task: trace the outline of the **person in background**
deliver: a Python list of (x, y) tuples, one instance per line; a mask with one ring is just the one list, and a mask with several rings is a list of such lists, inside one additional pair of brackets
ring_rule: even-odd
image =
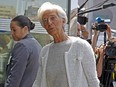
[(3, 87), (32, 87), (33, 84), (36, 77), (39, 65), (39, 58), (40, 52), (42, 47), (41, 46), (35, 38), (34, 40), (34, 37), (30, 34), (30, 30), (33, 30), (35, 26), (35, 24), (31, 22), (29, 18), (25, 16), (21, 15), (19, 15), (12, 19), (10, 25), (12, 37), (15, 40), (13, 41), (17, 41), (17, 42), (14, 46), (12, 50), (10, 61), (7, 67), (6, 76), (5, 86)]
[[(96, 46), (97, 47), (98, 47), (102, 44), (106, 44), (104, 42), (104, 32), (106, 32), (106, 41), (111, 39), (112, 37), (111, 31), (111, 27), (106, 23), (104, 21), (104, 20), (99, 17), (96, 18), (97, 23), (93, 24), (93, 26), (95, 29), (94, 28), (94, 33), (92, 41), (92, 47), (95, 53)], [(107, 25), (107, 29), (105, 30), (104, 28), (104, 31), (102, 31), (98, 30), (96, 26), (97, 24), (106, 24)]]
[(89, 34), (86, 27), (84, 26), (86, 25), (82, 25), (78, 22), (77, 21), (77, 17), (75, 15), (75, 17), (71, 19), (70, 24), (69, 35), (71, 36), (80, 37), (86, 40), (88, 39), (88, 36)]
[(86, 25), (80, 25), (81, 31), (81, 36), (83, 39), (88, 40), (88, 37), (89, 33), (86, 27)]
[(115, 81), (116, 80), (115, 77), (116, 79), (115, 75), (114, 70), (116, 70), (116, 66), (115, 62), (116, 54), (114, 53), (115, 51), (116, 41), (116, 37), (112, 37), (106, 44), (101, 44), (100, 47), (97, 48), (95, 53), (97, 56), (96, 55), (97, 60), (96, 58), (97, 62), (97, 64), (96, 65), (98, 77), (100, 81), (101, 85), (101, 87), (105, 87), (103, 86), (108, 87), (113, 87), (113, 83), (112, 85), (113, 81)]
[(72, 10), (71, 15), (70, 27), (69, 32), (70, 37), (71, 36), (80, 37), (86, 40), (88, 39), (88, 35), (89, 35), (88, 31), (85, 25), (80, 24), (77, 20), (77, 9), (73, 9), (75, 10)]
[(77, 17), (75, 15), (75, 17), (71, 19), (70, 24), (69, 35), (71, 36), (80, 37), (81, 33), (81, 27), (79, 23), (78, 21), (77, 23)]
[(103, 62), (105, 58), (105, 50), (106, 46), (103, 44), (101, 44), (100, 47), (97, 48), (95, 52), (97, 59), (97, 70), (98, 78), (100, 78), (102, 74), (103, 66)]
[(93, 50), (91, 46), (87, 41), (80, 38), (79, 37), (69, 36), (65, 33), (64, 28), (64, 27), (67, 22), (67, 17), (65, 11), (59, 5), (53, 4), (49, 2), (46, 2), (42, 4), (38, 11), (38, 18), (41, 24), (46, 30), (53, 38), (54, 41), (51, 43), (43, 47), (41, 52), (40, 55), (40, 62), (37, 79), (38, 83), (38, 87), (99, 87), (99, 81), (97, 75), (96, 68), (96, 64)]
[[(103, 67), (103, 63), (105, 59), (105, 55), (106, 56), (109, 58), (116, 58), (116, 56), (108, 56), (106, 55), (106, 51), (107, 49), (106, 48), (108, 47), (108, 43), (112, 42), (112, 43), (116, 44), (116, 37), (112, 37), (107, 43), (106, 45), (102, 44), (101, 43), (100, 47), (96, 49), (96, 54), (98, 58), (97, 59), (98, 63), (97, 61), (97, 69), (98, 77), (100, 78), (102, 74)], [(115, 47), (114, 46), (114, 48), (115, 48)]]

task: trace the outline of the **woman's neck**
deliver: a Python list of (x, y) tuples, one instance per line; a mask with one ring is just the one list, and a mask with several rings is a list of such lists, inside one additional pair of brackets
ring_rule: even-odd
[(52, 37), (54, 38), (54, 43), (57, 43), (68, 40), (68, 38), (69, 38), (67, 34), (56, 34)]

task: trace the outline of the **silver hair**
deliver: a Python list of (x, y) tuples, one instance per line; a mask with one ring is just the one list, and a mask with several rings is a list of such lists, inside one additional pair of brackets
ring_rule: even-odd
[(67, 22), (67, 17), (66, 13), (63, 9), (63, 8), (58, 5), (50, 3), (51, 2), (45, 2), (45, 3), (41, 5), (41, 6), (38, 10), (38, 15), (37, 13), (39, 21), (40, 22), (42, 26), (44, 26), (43, 23), (42, 17), (45, 11), (49, 10), (52, 11), (56, 11), (59, 17), (63, 18), (64, 20), (65, 18), (65, 25)]

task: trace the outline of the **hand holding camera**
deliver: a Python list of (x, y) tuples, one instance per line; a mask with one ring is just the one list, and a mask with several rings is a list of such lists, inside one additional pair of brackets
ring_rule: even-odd
[(106, 31), (107, 29), (107, 24), (103, 22), (99, 23), (96, 23), (92, 24), (92, 29), (95, 30), (102, 32)]

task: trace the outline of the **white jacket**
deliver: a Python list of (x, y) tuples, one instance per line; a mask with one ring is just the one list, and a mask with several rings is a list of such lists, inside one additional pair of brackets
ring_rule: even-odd
[[(96, 63), (92, 47), (91, 46), (87, 41), (83, 40), (78, 37), (70, 37), (72, 41), (71, 47), (70, 47), (69, 51), (65, 53), (65, 62), (66, 72), (67, 74), (69, 87), (99, 87), (99, 81), (97, 77), (96, 67)], [(36, 86), (33, 86), (35, 87), (37, 86), (38, 87), (47, 87), (46, 80), (46, 73), (45, 75), (46, 71), (46, 64), (48, 56), (49, 50), (49, 48), (51, 44), (46, 45), (48, 46), (43, 47), (42, 52), (41, 50), (40, 63), (37, 79), (35, 82), (35, 84)]]

